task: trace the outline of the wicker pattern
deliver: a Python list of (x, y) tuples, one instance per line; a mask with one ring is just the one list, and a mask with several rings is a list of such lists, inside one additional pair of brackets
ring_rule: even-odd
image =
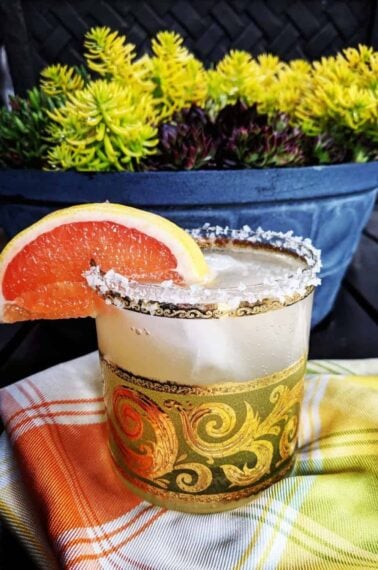
[(82, 60), (82, 38), (86, 30), (93, 25), (106, 25), (125, 33), (130, 41), (134, 42), (141, 52), (147, 50), (150, 36), (162, 29), (175, 29), (185, 37), (187, 45), (200, 57), (208, 63), (219, 59), (230, 48), (246, 49), (256, 55), (265, 51), (273, 52), (285, 59), (304, 57), (310, 59), (333, 53), (349, 45), (356, 45), (360, 42), (377, 45), (377, 0), (233, 0), (127, 0), (0, 0), (0, 8), (6, 14), (1, 20), (16, 88), (20, 90), (35, 80), (41, 68), (51, 62), (59, 61), (78, 65)]

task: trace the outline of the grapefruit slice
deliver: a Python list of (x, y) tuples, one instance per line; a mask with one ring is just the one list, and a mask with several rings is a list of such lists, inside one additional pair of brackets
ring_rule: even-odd
[(88, 287), (82, 273), (89, 269), (92, 259), (104, 272), (112, 269), (139, 282), (159, 282), (170, 279), (177, 283), (189, 284), (203, 281), (209, 271), (200, 248), (186, 232), (171, 222), (157, 215), (122, 205), (106, 203), (96, 203), (76, 206), (60, 210), (50, 214), (20, 233), (9, 242), (0, 256), (0, 321), (11, 322), (36, 319), (50, 319), (95, 316), (103, 305), (103, 301)]

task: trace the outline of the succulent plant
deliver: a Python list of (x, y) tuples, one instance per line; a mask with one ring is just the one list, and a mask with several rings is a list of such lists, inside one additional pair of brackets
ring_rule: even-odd
[(102, 78), (110, 82), (116, 82), (131, 89), (134, 93), (138, 92), (144, 95), (153, 91), (154, 86), (149, 76), (149, 60), (148, 56), (143, 57), (138, 59), (134, 44), (127, 42), (127, 37), (112, 31), (106, 27), (94, 27), (88, 31), (85, 37), (84, 46), (86, 49), (84, 56), (89, 69), (97, 74)]
[(301, 165), (307, 163), (306, 145), (311, 153), (312, 146), (308, 138), (296, 128), (290, 126), (286, 117), (276, 117), (274, 122), (266, 115), (259, 114), (256, 106), (249, 107), (239, 100), (236, 104), (225, 106), (213, 121), (204, 109), (194, 106), (175, 114), (171, 122), (162, 124), (159, 129), (159, 142), (156, 155), (151, 158), (147, 166), (156, 169), (195, 169), (216, 168), (220, 169), (294, 165)]
[(233, 104), (240, 100), (249, 106), (264, 100), (272, 87), (276, 82), (277, 75), (283, 66), (278, 57), (268, 54), (262, 54), (255, 59), (248, 52), (237, 50), (231, 50), (216, 66), (214, 69), (208, 71), (208, 97), (207, 106), (213, 115), (227, 105)]
[(314, 61), (310, 88), (297, 107), (295, 112), (295, 116), (303, 131), (311, 135), (319, 135), (325, 132), (348, 132), (358, 135), (363, 134), (378, 143), (378, 91), (377, 87), (378, 67), (378, 53), (371, 48), (360, 45), (358, 49), (349, 48), (334, 57), (323, 58), (318, 63)]
[(205, 110), (193, 105), (191, 107), (176, 113), (170, 123), (162, 123), (159, 128), (159, 143), (156, 149), (157, 153), (148, 162), (147, 166), (151, 169), (157, 169), (176, 170), (181, 169), (188, 170), (192, 170), (214, 166), (214, 161), (217, 145), (216, 128)]
[(207, 75), (203, 65), (183, 45), (183, 38), (178, 34), (174, 32), (162, 31), (152, 41), (153, 56), (145, 61), (149, 68), (149, 75), (154, 85), (153, 95), (159, 111), (160, 120), (172, 117), (175, 112), (191, 105), (204, 105), (207, 94)]
[(219, 114), (216, 120), (217, 129), (219, 134), (219, 143), (216, 158), (217, 168), (242, 168), (296, 165), (302, 165), (306, 163), (306, 158), (304, 149), (305, 137), (299, 130), (290, 126), (285, 116), (276, 117), (274, 121), (266, 115), (259, 114), (256, 105), (249, 107), (239, 100), (236, 104), (226, 106)]
[(157, 141), (157, 129), (153, 126), (155, 121), (154, 109), (149, 95), (136, 97), (132, 91), (114, 82), (109, 83), (103, 80), (97, 80), (90, 83), (88, 87), (69, 96), (65, 104), (49, 114), (52, 121), (49, 130), (50, 138), (57, 144), (49, 152), (49, 163), (52, 168), (74, 169), (83, 171), (136, 170), (142, 159), (150, 154)]
[(10, 108), (0, 107), (0, 168), (42, 168), (46, 165), (48, 145), (46, 137), (49, 122), (48, 111), (54, 109), (56, 104), (53, 98), (47, 95), (37, 88), (32, 88), (25, 98), (15, 97), (10, 97)]
[(361, 163), (378, 160), (378, 148), (376, 144), (366, 136), (362, 135), (357, 136), (349, 131), (345, 130), (339, 130), (338, 132), (328, 133), (323, 133), (315, 137), (309, 137), (310, 144), (311, 148), (308, 149), (309, 159), (309, 164), (336, 164), (346, 162), (356, 162)]
[(232, 50), (214, 67), (207, 70), (183, 44), (183, 38), (174, 31), (161, 31), (151, 41), (151, 55), (138, 56), (135, 46), (124, 36), (106, 27), (95, 27), (87, 32), (84, 42), (84, 56), (87, 67), (73, 68), (60, 64), (49, 66), (41, 73), (41, 89), (33, 89), (25, 99), (13, 98), (10, 110), (0, 109), (0, 167), (51, 167), (55, 169), (98, 170), (241, 168), (330, 163), (377, 160), (378, 124), (378, 53), (369, 47), (361, 45), (311, 63), (301, 60), (284, 63), (272, 54), (263, 54), (255, 58), (245, 51)]
[(79, 73), (75, 68), (71, 68), (65, 65), (58, 64), (56, 65), (52, 65), (44, 69), (41, 73), (41, 89), (48, 95), (56, 97), (65, 97), (70, 93), (84, 88), (85, 84), (85, 81), (83, 77), (83, 72)]

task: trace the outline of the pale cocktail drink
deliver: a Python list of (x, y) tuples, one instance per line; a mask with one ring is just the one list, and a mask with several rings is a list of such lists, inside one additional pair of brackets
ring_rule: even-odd
[(98, 341), (105, 387), (105, 400), (109, 421), (110, 448), (119, 472), (130, 489), (147, 500), (166, 507), (191, 512), (213, 512), (237, 507), (288, 473), (293, 466), (310, 326), (313, 290), (318, 281), (319, 255), (307, 240), (270, 232), (244, 230), (236, 232), (208, 228), (192, 233), (203, 249), (213, 275), (208, 284), (185, 287), (168, 282), (158, 285), (140, 285), (112, 272), (104, 274), (94, 267), (86, 278), (108, 302), (108, 308), (97, 319)]

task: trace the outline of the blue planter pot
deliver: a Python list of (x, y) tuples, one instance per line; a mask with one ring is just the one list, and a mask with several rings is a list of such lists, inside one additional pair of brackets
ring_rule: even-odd
[(313, 325), (322, 320), (331, 309), (343, 276), (357, 246), (361, 232), (367, 222), (374, 204), (378, 185), (378, 162), (374, 163), (261, 170), (84, 174), (74, 172), (0, 171), (0, 224), (10, 237), (50, 211), (74, 204), (109, 200), (134, 206), (161, 214), (186, 228), (199, 226), (206, 222), (237, 228), (247, 224), (253, 227), (283, 231), (293, 230), (295, 234), (310, 237), (316, 246), (322, 250), (323, 269), (322, 274), (323, 283), (316, 293), (313, 317)]

